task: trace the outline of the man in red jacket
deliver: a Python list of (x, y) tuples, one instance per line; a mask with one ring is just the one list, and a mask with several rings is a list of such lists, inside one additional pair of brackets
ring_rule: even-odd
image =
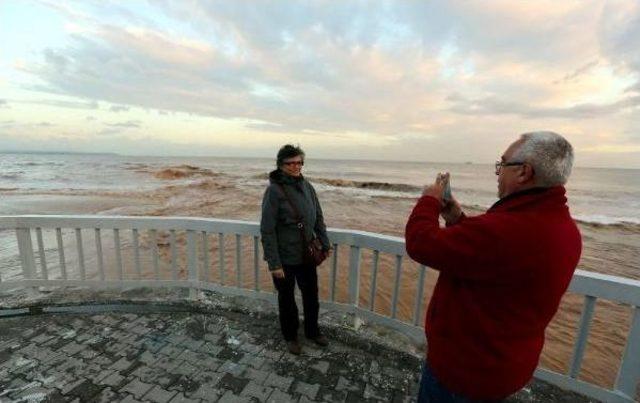
[[(440, 272), (426, 316), (427, 356), (424, 364), (419, 397), (420, 402), (461, 402), (483, 400), (500, 400), (519, 390), (530, 380), (537, 365), (544, 342), (545, 329), (557, 310), (561, 299), (569, 284), (581, 254), (581, 236), (569, 212), (564, 186), (570, 174), (573, 161), (573, 148), (562, 136), (551, 132), (525, 133), (508, 147), (496, 165), (499, 200), (483, 215), (466, 217), (455, 199), (443, 200), (444, 181), (440, 179), (425, 189), (407, 222), (405, 234), (407, 252), (411, 258)], [(439, 214), (445, 219), (446, 228), (439, 227)]]

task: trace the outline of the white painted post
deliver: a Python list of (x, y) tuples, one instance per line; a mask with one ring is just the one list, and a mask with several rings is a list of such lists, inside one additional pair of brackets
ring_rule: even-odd
[[(35, 279), (36, 267), (30, 228), (17, 228), (16, 231), (18, 245), (21, 264), (23, 271), (23, 276), (25, 280), (31, 280)], [(30, 287), (31, 292), (34, 292), (36, 288)]]
[(159, 255), (157, 241), (157, 230), (153, 229), (151, 231), (150, 229), (151, 245), (152, 257), (155, 279), (159, 280), (160, 276), (159, 269)]
[(59, 261), (61, 272), (61, 276), (63, 280), (67, 280), (67, 276), (65, 256), (62, 232), (61, 228), (56, 228), (56, 236), (58, 249)]
[(640, 380), (640, 306), (635, 306), (631, 325), (623, 358), (616, 381), (615, 390), (623, 393), (628, 396), (632, 401), (635, 397), (635, 392)]
[(132, 237), (134, 252), (134, 265), (136, 273), (137, 279), (141, 279), (142, 277), (140, 257), (139, 244), (139, 234), (137, 229), (133, 229), (132, 232)]
[(104, 281), (105, 279), (104, 266), (104, 262), (102, 246), (101, 235), (101, 231), (99, 228), (95, 228), (95, 238), (97, 257), (98, 265), (100, 280)]
[(372, 275), (370, 289), (370, 293), (369, 310), (372, 311), (374, 310), (375, 302), (375, 297), (377, 289), (377, 275), (378, 269), (379, 251), (374, 249), (372, 259)]
[(42, 229), (38, 227), (36, 230), (39, 255), (40, 265), (41, 263), (42, 276), (44, 280), (48, 280), (48, 274), (46, 258), (44, 249), (44, 245), (42, 233)]
[(208, 283), (210, 280), (210, 269), (211, 269), (209, 257), (209, 242), (208, 233), (202, 230), (201, 234), (202, 240), (203, 262), (203, 266), (204, 280)]
[(422, 315), (421, 316), (422, 311), (424, 291), (424, 283), (426, 268), (423, 264), (419, 266), (420, 271), (419, 278), (417, 285), (417, 290), (415, 304), (414, 309), (413, 324), (417, 327), (421, 319)]
[(197, 261), (196, 240), (196, 236), (195, 231), (191, 230), (187, 230), (187, 255), (188, 277), (189, 281), (193, 283), (192, 284), (189, 289), (189, 299), (196, 299), (198, 294), (194, 283), (198, 281)]
[(118, 279), (122, 281), (124, 272), (122, 259), (121, 246), (119, 229), (115, 228), (114, 230), (114, 245), (116, 256), (116, 264), (118, 272)]
[(351, 246), (350, 250), (349, 271), (349, 303), (357, 308), (359, 301), (359, 291), (360, 269), (361, 258), (360, 247), (356, 246)]
[(397, 312), (397, 308), (399, 295), (399, 291), (400, 281), (402, 269), (402, 255), (396, 255), (396, 267), (394, 285), (394, 290), (392, 298), (392, 313), (391, 317), (396, 320)]
[(225, 280), (225, 250), (224, 233), (219, 233), (219, 239), (218, 237), (219, 245), (219, 259), (220, 279), (220, 284), (224, 286)]
[(258, 236), (254, 236), (254, 278), (255, 284), (254, 289), (256, 292), (260, 291), (260, 279), (259, 266), (260, 268), (259, 261), (259, 238)]
[(336, 279), (338, 260), (338, 244), (334, 244), (333, 247), (332, 263), (331, 267), (330, 280), (330, 298), (331, 302), (335, 302), (336, 286)]
[(172, 279), (177, 280), (178, 278), (177, 261), (177, 246), (176, 231), (174, 230), (170, 230), (170, 238), (171, 260)]
[(78, 255), (78, 259), (80, 275), (81, 280), (86, 280), (86, 271), (85, 266), (84, 253), (82, 237), (82, 233), (80, 228), (76, 228), (75, 232), (76, 236), (76, 243)]
[(584, 306), (579, 326), (577, 339), (574, 347), (574, 351), (570, 368), (569, 376), (574, 379), (578, 376), (583, 358), (585, 348), (586, 348), (587, 339), (596, 301), (596, 297), (586, 295), (585, 297)]
[(241, 267), (242, 269), (241, 262), (241, 236), (240, 234), (236, 234), (236, 257), (235, 261), (236, 265), (236, 276), (237, 278), (236, 285), (238, 288), (242, 288), (242, 284), (241, 282), (242, 278)]

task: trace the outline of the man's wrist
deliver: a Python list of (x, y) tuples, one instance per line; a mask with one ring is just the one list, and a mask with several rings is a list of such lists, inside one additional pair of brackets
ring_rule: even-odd
[(449, 217), (445, 217), (445, 224), (448, 226), (454, 225), (459, 222), (464, 215), (463, 211), (461, 210), (460, 209), (454, 217), (448, 216)]

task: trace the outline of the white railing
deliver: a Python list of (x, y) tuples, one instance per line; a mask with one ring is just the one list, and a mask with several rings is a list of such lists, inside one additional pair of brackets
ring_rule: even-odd
[[(274, 293), (261, 290), (261, 269), (259, 227), (257, 223), (231, 220), (170, 217), (46, 216), (0, 216), (0, 230), (15, 230), (22, 274), (19, 278), (5, 279), (0, 272), (0, 290), (18, 287), (82, 286), (96, 289), (114, 287), (174, 287), (190, 289), (193, 297), (198, 290), (209, 290), (224, 293), (274, 301)], [(536, 377), (561, 387), (607, 402), (633, 402), (640, 377), (640, 281), (577, 270), (569, 288), (571, 292), (585, 296), (584, 306), (568, 374), (563, 374), (541, 368), (536, 371)], [(417, 278), (411, 320), (405, 321), (397, 317), (403, 261), (407, 257), (403, 239), (360, 231), (329, 229), (329, 235), (335, 251), (330, 260), (329, 297), (320, 303), (324, 308), (351, 313), (366, 320), (392, 328), (419, 342), (424, 340), (424, 332), (421, 326), (426, 267), (418, 266), (418, 273), (411, 273)], [(613, 389), (607, 389), (578, 379), (581, 367), (595, 303), (598, 298), (631, 306), (633, 317), (619, 371)], [(374, 311), (378, 283), (379, 257), (381, 253), (395, 255), (394, 280), (389, 316)], [(348, 294), (347, 303), (336, 302), (336, 284), (339, 261), (345, 247), (349, 250), (347, 283)], [(42, 230), (55, 231), (57, 260), (59, 264), (59, 278), (53, 280), (49, 274)], [(242, 240), (244, 236), (253, 239), (253, 289), (243, 287)], [(371, 250), (370, 292), (368, 306), (360, 306), (361, 258), (363, 250)], [(159, 231), (169, 232), (171, 279), (160, 279), (160, 262), (157, 238)], [(70, 279), (62, 230), (75, 231), (76, 256), (79, 279)], [(235, 285), (226, 285), (225, 236), (235, 236)], [(143, 278), (143, 265), (140, 252), (140, 231), (148, 231), (151, 249), (152, 278)], [(107, 279), (108, 269), (105, 260), (103, 233), (112, 230), (115, 278)], [(134, 279), (125, 278), (122, 241), (123, 231), (130, 235)], [(180, 279), (176, 231), (186, 232), (186, 279)], [(218, 238), (218, 283), (210, 278), (209, 244), (216, 234)], [(87, 266), (83, 238), (88, 231), (92, 232), (95, 243), (95, 264)], [(33, 241), (34, 232), (36, 240), (35, 251)], [(88, 273), (95, 266), (96, 272)], [(207, 270), (197, 270), (201, 266)]]

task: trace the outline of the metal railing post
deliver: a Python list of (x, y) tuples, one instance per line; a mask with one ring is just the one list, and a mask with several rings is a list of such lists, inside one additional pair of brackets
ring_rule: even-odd
[(187, 234), (187, 254), (188, 278), (191, 283), (189, 290), (189, 299), (196, 299), (198, 294), (197, 292), (198, 290), (195, 285), (198, 280), (197, 260), (196, 243), (196, 235), (194, 231), (188, 229)]
[[(36, 267), (30, 228), (17, 228), (16, 233), (19, 251), (21, 266), (22, 266), (23, 274), (25, 280), (31, 280), (35, 279)], [(35, 293), (35, 287), (29, 287), (30, 293)]]
[[(350, 250), (349, 269), (349, 304), (356, 308), (358, 307), (359, 297), (359, 289), (361, 254), (359, 246), (351, 246)], [(355, 308), (354, 310), (354, 327), (358, 327), (361, 322), (355, 313)]]
[(623, 393), (631, 399), (635, 398), (636, 389), (640, 380), (640, 307), (636, 306), (634, 310), (632, 322), (629, 332), (626, 346), (622, 361), (615, 385), (615, 390)]

